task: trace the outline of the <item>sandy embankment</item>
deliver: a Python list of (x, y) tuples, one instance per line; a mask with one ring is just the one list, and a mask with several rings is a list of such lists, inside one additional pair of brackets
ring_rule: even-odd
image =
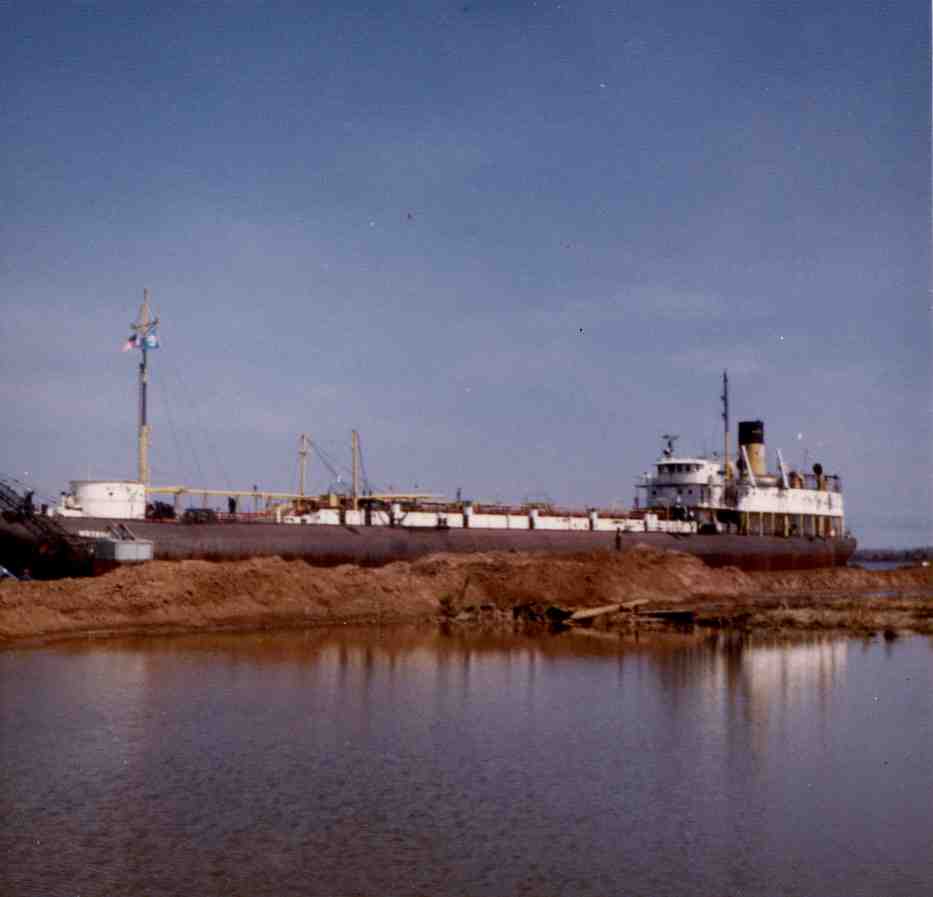
[(601, 553), (570, 557), (548, 557), (508, 553), (441, 555), (369, 570), (349, 565), (327, 569), (271, 558), (221, 564), (201, 561), (156, 562), (95, 578), (23, 583), (0, 581), (0, 644), (23, 640), (134, 632), (182, 632), (355, 623), (384, 623), (443, 620), (459, 625), (512, 622), (517, 607), (522, 618), (543, 618), (549, 606), (577, 609), (642, 600), (639, 606), (600, 618), (594, 625), (611, 628), (667, 625), (652, 612), (689, 608), (698, 625), (736, 625), (751, 628), (844, 629), (860, 632), (889, 630), (933, 633), (933, 567), (879, 572), (841, 569), (787, 573), (744, 573), (732, 568), (712, 570), (691, 555), (637, 549), (620, 555)]

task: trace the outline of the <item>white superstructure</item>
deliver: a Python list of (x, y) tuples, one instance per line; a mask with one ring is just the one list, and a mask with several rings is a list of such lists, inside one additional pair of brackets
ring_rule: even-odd
[(644, 507), (670, 519), (696, 521), (700, 528), (754, 535), (841, 537), (844, 532), (844, 510), (839, 477), (824, 474), (821, 465), (815, 463), (812, 475), (787, 470), (779, 451), (777, 473), (769, 473), (766, 467), (762, 424), (759, 420), (739, 423), (739, 463), (734, 466), (721, 460), (674, 454), (674, 437), (668, 437), (666, 448), (656, 463), (654, 472), (643, 475), (638, 485), (644, 497)]

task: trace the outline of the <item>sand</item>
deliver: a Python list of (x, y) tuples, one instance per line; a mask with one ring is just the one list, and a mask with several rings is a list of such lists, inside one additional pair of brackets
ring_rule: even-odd
[(847, 568), (782, 573), (746, 573), (733, 568), (711, 569), (697, 558), (677, 552), (638, 548), (629, 552), (547, 557), (514, 553), (466, 555), (443, 554), (373, 569), (349, 565), (320, 569), (303, 562), (270, 558), (224, 563), (202, 561), (156, 562), (120, 569), (101, 577), (37, 582), (0, 581), (0, 646), (75, 637), (297, 627), (364, 623), (439, 622), (452, 626), (543, 624), (579, 609), (618, 604), (630, 605), (586, 624), (607, 629), (683, 625), (684, 615), (665, 618), (664, 611), (686, 611), (693, 625), (767, 629), (847, 630), (858, 633), (887, 632), (890, 638), (901, 632), (933, 633), (933, 568), (915, 567), (884, 572)]

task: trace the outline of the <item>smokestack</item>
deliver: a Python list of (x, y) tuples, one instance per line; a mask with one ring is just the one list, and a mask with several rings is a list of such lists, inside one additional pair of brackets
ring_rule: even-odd
[(762, 421), (739, 421), (738, 440), (740, 449), (745, 446), (752, 472), (756, 477), (767, 475), (767, 468), (764, 439), (764, 426)]

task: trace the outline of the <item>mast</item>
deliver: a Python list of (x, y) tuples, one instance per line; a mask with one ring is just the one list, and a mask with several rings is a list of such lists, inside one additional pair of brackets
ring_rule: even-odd
[(721, 397), (723, 405), (722, 417), (724, 425), (724, 432), (723, 471), (724, 479), (728, 478), (729, 474), (729, 429), (730, 427), (729, 412), (728, 378), (727, 371), (723, 370), (723, 392)]
[(299, 446), (299, 495), (303, 497), (305, 493), (305, 470), (307, 461), (309, 437), (304, 433), (300, 435)]
[(138, 370), (139, 398), (138, 405), (138, 479), (144, 486), (148, 486), (150, 478), (148, 455), (150, 438), (150, 428), (148, 424), (147, 409), (148, 363), (148, 350), (159, 346), (156, 329), (160, 320), (152, 316), (149, 304), (149, 290), (144, 288), (144, 299), (136, 322), (131, 325), (131, 335), (124, 349), (137, 348), (142, 352)]
[(352, 432), (352, 506), (353, 510), (358, 510), (359, 484), (359, 435), (355, 428)]

